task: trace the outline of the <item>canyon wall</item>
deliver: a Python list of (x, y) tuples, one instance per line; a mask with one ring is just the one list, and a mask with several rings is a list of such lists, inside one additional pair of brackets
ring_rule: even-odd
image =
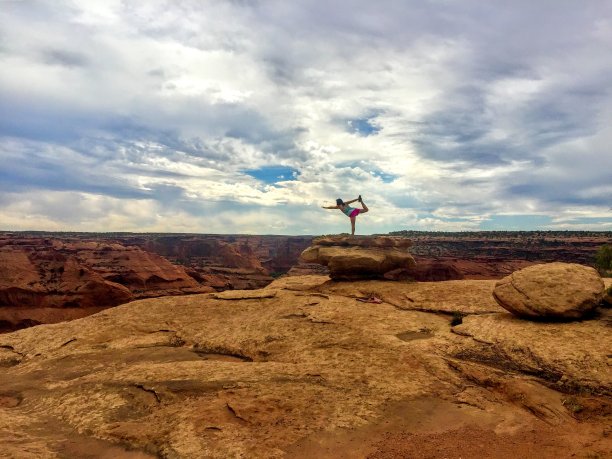
[[(299, 255), (313, 242), (311, 236), (92, 233), (0, 232), (0, 331), (8, 331), (42, 323), (50, 323), (82, 317), (116, 305), (140, 298), (240, 289), (262, 288), (282, 274), (295, 275), (328, 274), (326, 267), (299, 261)], [(416, 266), (410, 268), (410, 278), (419, 281), (436, 281), (466, 279), (498, 279), (527, 266), (541, 262), (561, 261), (592, 265), (598, 247), (612, 243), (612, 232), (495, 232), (473, 233), (432, 233), (403, 231), (390, 234), (410, 238), (413, 244), (410, 250), (416, 261)]]

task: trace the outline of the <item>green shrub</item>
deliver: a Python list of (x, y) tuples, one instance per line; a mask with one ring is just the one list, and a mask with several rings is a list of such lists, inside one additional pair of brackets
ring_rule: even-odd
[(597, 252), (596, 257), (596, 265), (599, 270), (604, 272), (607, 271), (612, 271), (612, 245), (607, 244), (600, 247)]

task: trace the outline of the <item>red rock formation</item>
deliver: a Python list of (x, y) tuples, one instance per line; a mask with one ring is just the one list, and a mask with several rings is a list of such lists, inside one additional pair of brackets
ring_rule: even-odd
[(11, 330), (41, 323), (47, 323), (76, 318), (138, 298), (214, 291), (213, 288), (202, 286), (185, 272), (183, 267), (174, 265), (158, 255), (145, 252), (139, 248), (93, 241), (63, 240), (40, 238), (1, 237), (0, 242), (0, 330)]
[(174, 262), (186, 266), (190, 275), (199, 281), (218, 290), (231, 289), (244, 289), (261, 288), (268, 284), (278, 275), (287, 272), (296, 264), (300, 253), (309, 246), (312, 238), (308, 236), (295, 236), (205, 235), (131, 235), (114, 236), (114, 240), (129, 245), (136, 245), (148, 251), (156, 253)]

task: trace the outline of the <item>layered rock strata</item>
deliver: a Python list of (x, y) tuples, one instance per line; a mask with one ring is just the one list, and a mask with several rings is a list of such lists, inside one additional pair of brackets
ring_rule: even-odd
[(300, 257), (303, 262), (320, 264), (328, 267), (331, 279), (350, 279), (379, 278), (390, 274), (396, 276), (399, 272), (406, 271), (415, 264), (414, 260), (407, 250), (411, 244), (410, 240), (404, 238), (381, 236), (376, 237), (366, 236), (324, 236), (313, 240), (313, 245), (304, 251)]
[(528, 267), (517, 271), (499, 281), (496, 285), (493, 295), (497, 302), (503, 307), (517, 316), (534, 319), (580, 319), (600, 305), (604, 295), (604, 282), (594, 268), (576, 264), (564, 263), (549, 263)]
[(82, 317), (104, 308), (118, 305), (140, 298), (191, 293), (214, 292), (213, 288), (203, 286), (185, 272), (183, 267), (174, 265), (159, 255), (146, 252), (137, 247), (127, 247), (119, 244), (88, 241), (63, 242), (58, 240), (25, 238), (0, 241), (0, 332), (43, 323), (50, 323)]

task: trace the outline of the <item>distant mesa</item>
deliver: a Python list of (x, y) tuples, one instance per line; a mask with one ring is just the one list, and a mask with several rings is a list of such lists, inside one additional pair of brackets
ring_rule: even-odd
[(562, 263), (558, 262), (531, 266), (517, 271), (497, 282), (493, 294), (497, 302), (505, 309), (518, 316), (531, 319), (546, 319), (569, 320), (580, 319), (596, 308), (602, 301), (605, 289), (603, 280), (594, 268), (572, 263)]
[(381, 278), (390, 273), (396, 276), (402, 271), (408, 272), (409, 268), (415, 266), (415, 261), (407, 250), (411, 245), (411, 241), (407, 238), (383, 236), (374, 237), (368, 236), (323, 236), (313, 240), (313, 245), (301, 253), (301, 260), (307, 263), (316, 263), (329, 267), (330, 277), (334, 280), (348, 280), (374, 278)]

